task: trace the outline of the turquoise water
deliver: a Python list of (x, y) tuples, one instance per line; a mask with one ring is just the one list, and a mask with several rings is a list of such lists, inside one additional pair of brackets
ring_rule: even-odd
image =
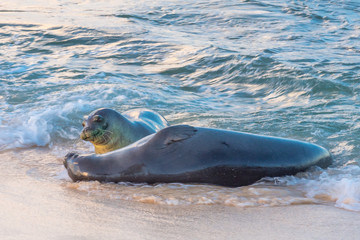
[[(76, 183), (77, 188), (91, 194), (103, 194), (133, 201), (148, 201), (163, 204), (220, 204), (242, 206), (280, 205), (310, 203), (328, 204), (352, 210), (360, 210), (360, 115), (360, 3), (356, 1), (330, 1), (324, 0), (302, 1), (268, 0), (246, 1), (107, 1), (1, 1), (0, 6), (0, 153), (22, 152), (16, 162), (5, 157), (0, 164), (3, 168), (16, 164), (25, 169), (38, 169), (38, 171), (27, 171), (33, 178), (71, 184), (62, 171), (61, 159), (68, 151), (91, 152), (93, 147), (79, 140), (82, 116), (100, 107), (114, 108), (120, 112), (139, 107), (150, 108), (162, 114), (172, 124), (185, 124), (226, 129), (305, 140), (324, 146), (333, 154), (335, 162), (329, 170), (316, 169), (296, 176), (265, 180), (253, 186), (233, 189), (208, 186), (176, 185), (138, 186), (85, 183)], [(23, 157), (35, 151), (42, 160)]]

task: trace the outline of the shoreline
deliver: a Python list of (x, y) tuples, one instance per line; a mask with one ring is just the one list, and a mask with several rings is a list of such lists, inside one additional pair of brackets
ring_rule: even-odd
[[(116, 188), (115, 192), (107, 191), (98, 195), (79, 190), (77, 186), (66, 181), (54, 178), (59, 169), (59, 164), (51, 164), (50, 167), (42, 162), (59, 162), (50, 155), (38, 155), (38, 151), (32, 152), (26, 151), (26, 156), (18, 152), (13, 154), (5, 153), (1, 154), (4, 160), (0, 173), (0, 240), (31, 239), (37, 240), (48, 239), (62, 240), (67, 239), (157, 239), (255, 239), (351, 239), (357, 239), (360, 234), (360, 229), (357, 225), (360, 221), (360, 212), (346, 210), (327, 205), (317, 205), (313, 204), (263, 207), (242, 207), (219, 205), (165, 205), (139, 202), (128, 200), (116, 199), (116, 190), (121, 192), (122, 188)], [(32, 163), (31, 168), (25, 164), (36, 159), (38, 167)], [(40, 175), (46, 171), (48, 175)]]
[[(94, 197), (79, 193), (75, 190), (69, 189), (62, 189), (62, 193), (49, 191), (45, 193), (41, 187), (35, 190), (36, 185), (32, 185), (30, 191), (35, 193), (24, 198), (24, 194), (0, 194), (2, 207), (1, 206), (0, 235), (1, 239), (106, 239), (162, 239), (166, 238), (179, 239), (357, 239), (360, 233), (358, 226), (360, 219), (360, 213), (323, 205), (298, 205), (274, 207), (255, 207), (243, 208), (215, 205), (168, 206), (120, 200), (116, 201), (106, 199), (102, 197)], [(47, 184), (40, 181), (39, 185)]]

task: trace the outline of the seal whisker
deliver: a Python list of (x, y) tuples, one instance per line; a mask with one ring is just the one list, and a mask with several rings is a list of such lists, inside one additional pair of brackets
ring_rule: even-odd
[(112, 141), (111, 140), (111, 139), (107, 134), (103, 134), (102, 137), (105, 143)]
[(108, 133), (106, 132), (113, 134), (113, 132), (108, 130), (104, 130), (103, 129), (104, 133)]
[(77, 145), (80, 141), (80, 139), (78, 138), (76, 139), (72, 139), (71, 141), (72, 145)]
[(97, 137), (97, 141), (94, 142), (98, 145), (104, 145), (105, 144), (106, 146), (107, 140), (104, 135), (102, 135)]

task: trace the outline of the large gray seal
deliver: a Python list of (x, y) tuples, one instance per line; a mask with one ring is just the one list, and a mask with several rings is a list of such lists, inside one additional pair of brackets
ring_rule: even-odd
[(276, 176), (291, 175), (315, 165), (325, 168), (331, 164), (332, 160), (331, 156), (327, 150), (317, 145), (301, 141), (257, 135), (246, 133), (206, 128), (198, 128), (185, 125), (178, 125), (165, 128), (126, 147), (113, 152), (101, 155), (92, 155), (82, 156), (72, 153), (67, 154), (64, 160), (64, 165), (67, 169), (69, 175), (73, 181), (82, 181), (97, 180), (103, 182), (125, 182), (168, 183), (172, 182), (191, 183), (206, 183), (233, 187), (251, 184), (266, 176), (272, 177)]
[(89, 116), (84, 117), (83, 126), (84, 127), (80, 135), (80, 138), (86, 141), (90, 141), (94, 145), (96, 154), (101, 154), (116, 150), (135, 142), (140, 139), (156, 132), (168, 126), (168, 122), (160, 114), (148, 109), (136, 109), (125, 112), (121, 114), (116, 111), (111, 109), (102, 108), (92, 112)]

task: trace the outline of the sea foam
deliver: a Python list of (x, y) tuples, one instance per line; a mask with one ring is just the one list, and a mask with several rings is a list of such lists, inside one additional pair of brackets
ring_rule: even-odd
[(4, 125), (0, 125), (1, 136), (0, 137), (0, 150), (3, 150), (15, 148), (19, 148), (35, 146), (46, 146), (50, 141), (50, 135), (49, 128), (48, 124), (46, 120), (42, 119), (38, 116), (32, 116), (25, 122), (22, 125), (18, 126)]
[[(0, 138), (0, 150), (5, 150), (17, 148), (24, 148), (40, 146), (41, 147), (51, 145), (52, 141), (59, 136), (66, 139), (74, 139), (78, 138), (81, 125), (77, 124), (79, 128), (74, 128), (74, 121), (80, 121), (82, 115), (81, 110), (86, 111), (87, 109), (92, 108), (82, 102), (84, 101), (80, 99), (76, 101), (66, 103), (62, 106), (48, 106), (28, 112), (17, 112), (12, 115), (5, 121), (0, 121), (0, 129), (1, 133)], [(83, 110), (84, 104), (87, 108)]]
[(303, 192), (306, 197), (318, 203), (331, 202), (337, 207), (349, 210), (360, 211), (360, 167), (357, 165), (349, 165), (342, 168), (330, 168), (325, 171), (317, 171), (310, 173), (305, 173), (306, 176), (296, 175), (298, 176), (290, 176), (281, 178), (277, 178), (278, 184), (284, 184), (287, 186), (292, 186)]
[(328, 200), (335, 202), (335, 206), (349, 210), (360, 211), (360, 166), (348, 166), (341, 170), (329, 171), (324, 172), (320, 175), (319, 179), (315, 180), (310, 180), (306, 183), (305, 187), (306, 191), (306, 196), (312, 198), (317, 198), (319, 199), (328, 198)]

